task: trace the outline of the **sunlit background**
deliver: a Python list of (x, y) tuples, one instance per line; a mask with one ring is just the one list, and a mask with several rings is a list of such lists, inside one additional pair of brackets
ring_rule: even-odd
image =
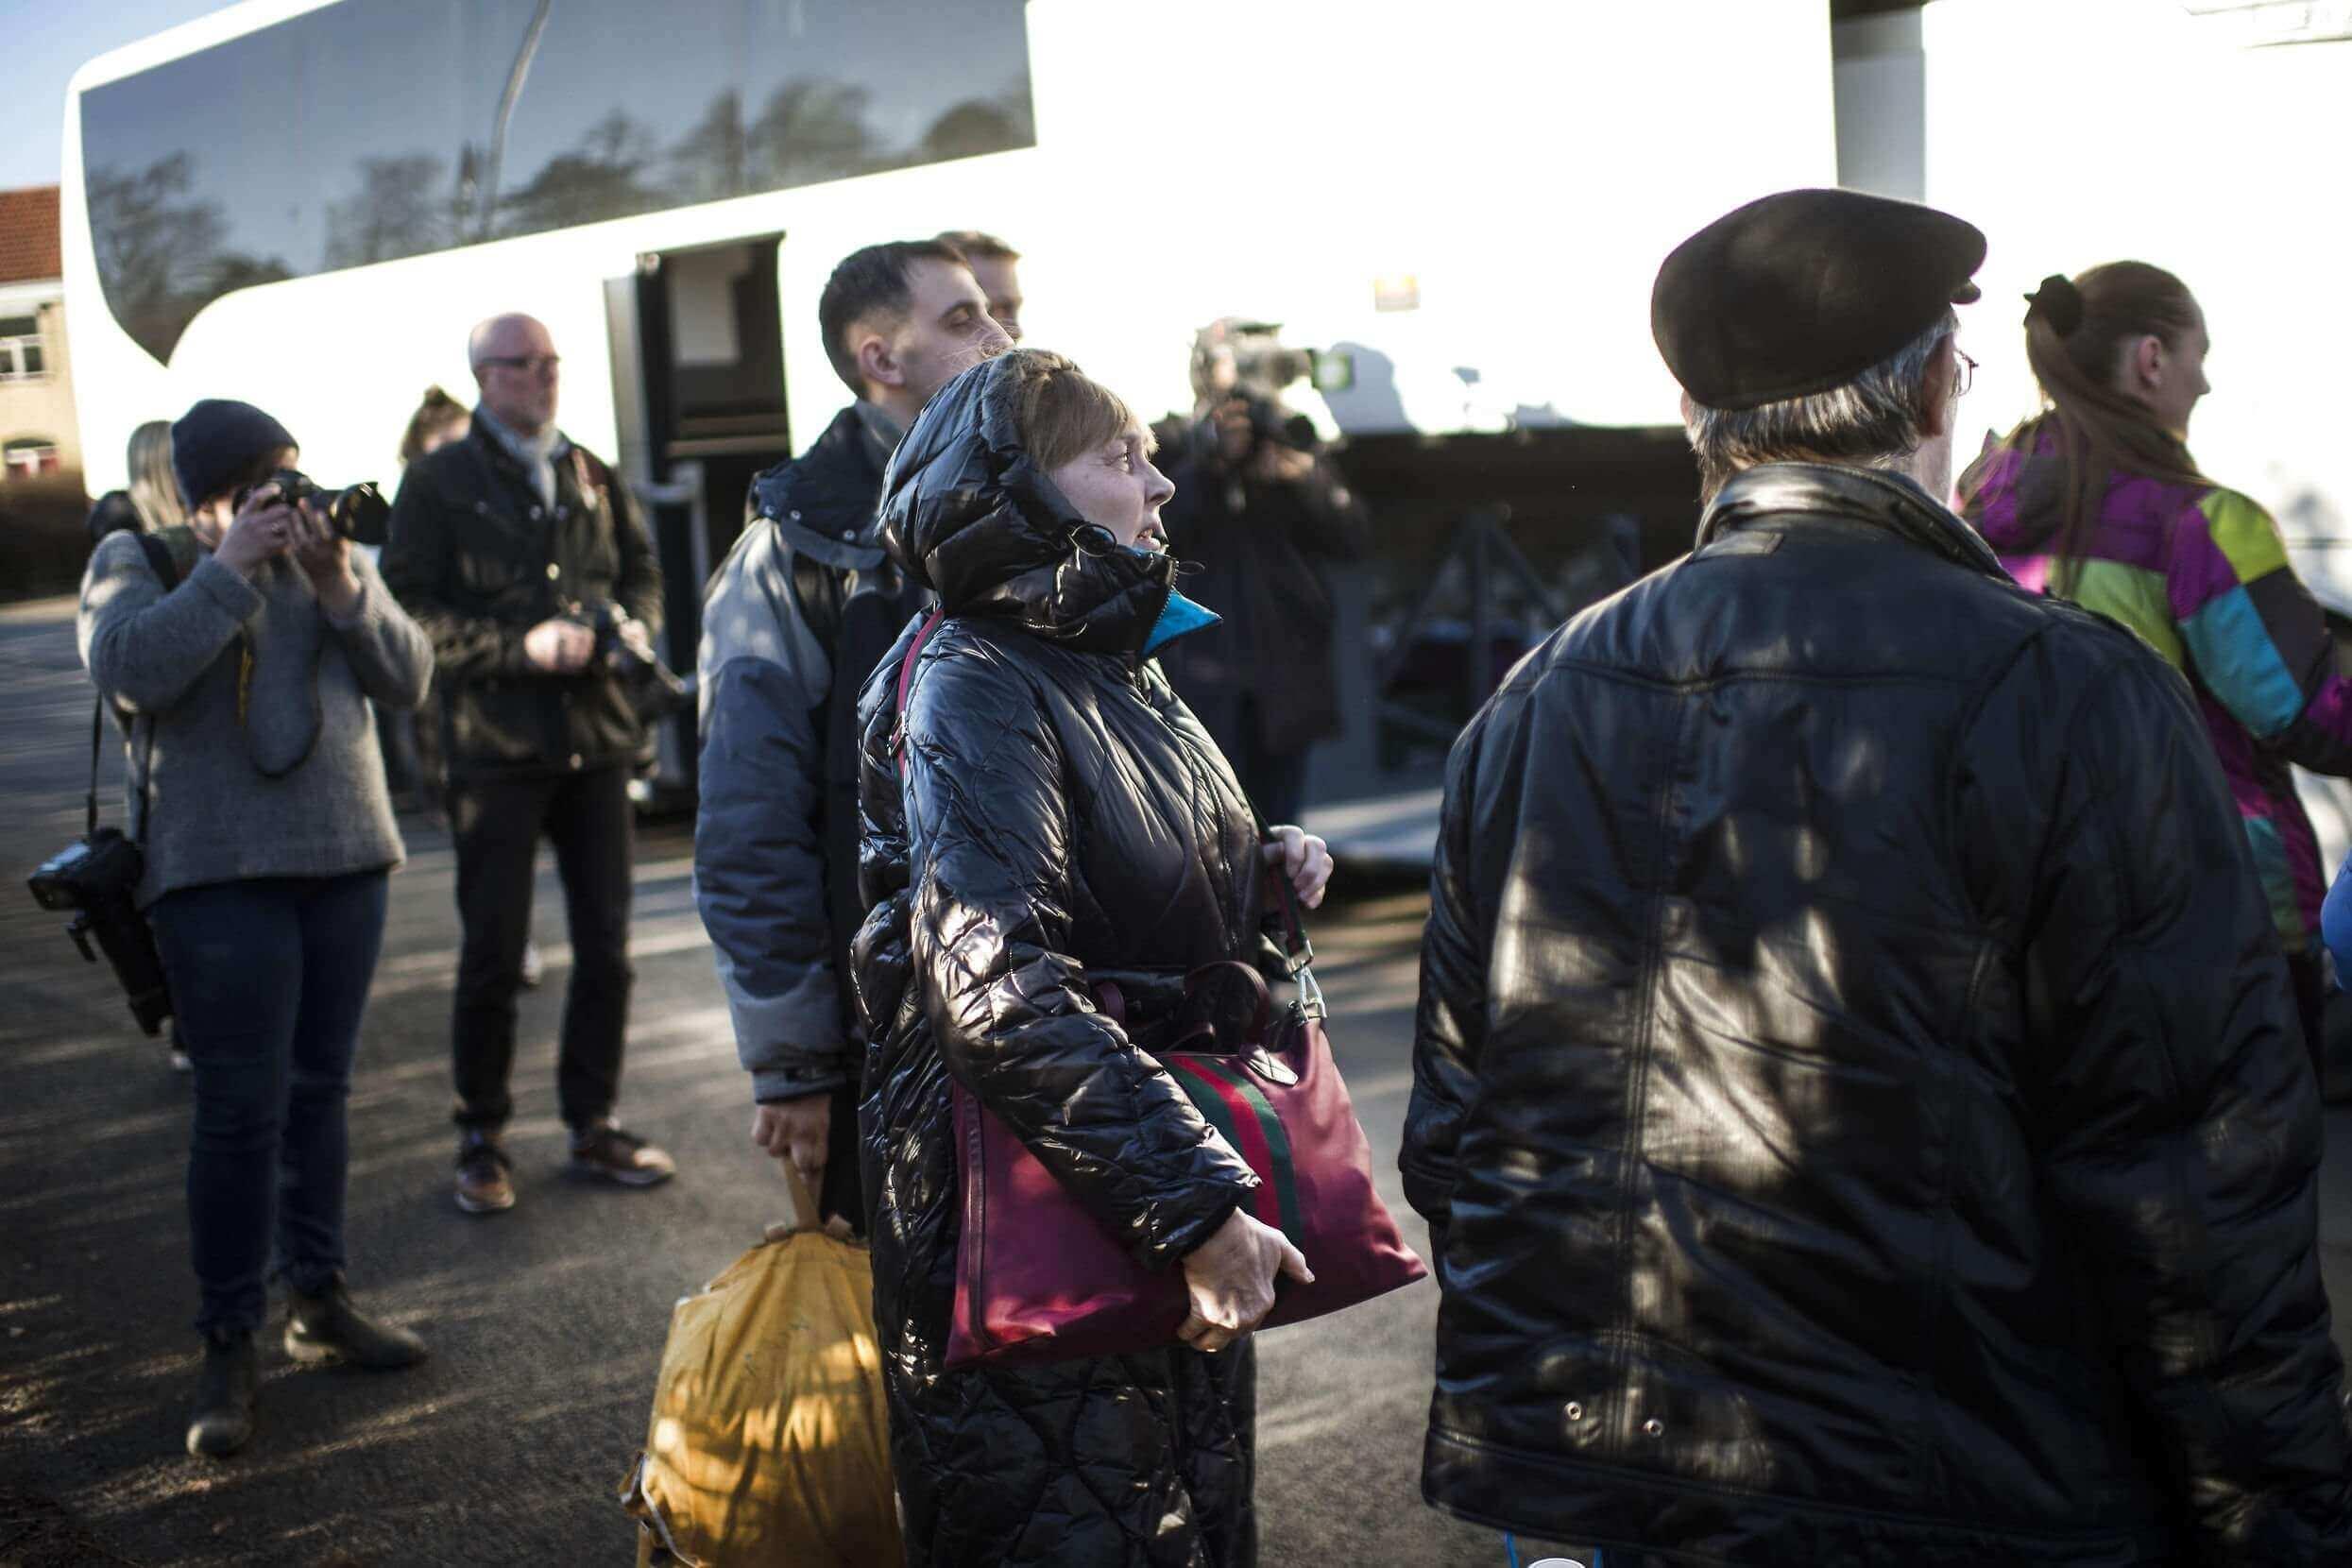
[[(1398, 0), (256, 0), (226, 9), (142, 0), (97, 16), (42, 9), (26, 32), (53, 71), (78, 36), (105, 51), (45, 89), (54, 117), (15, 156), (54, 164), (85, 488), (119, 486), (128, 432), (203, 397), (242, 397), (283, 414), (312, 471), (334, 482), (390, 475), (391, 446), (428, 383), (469, 397), (466, 327), (505, 309), (540, 315), (566, 357), (562, 426), (641, 484), (677, 495), (672, 577), (698, 584), (732, 537), (749, 474), (807, 444), (845, 398), (814, 331), (818, 292), (839, 258), (874, 241), (978, 227), (1021, 249), (1029, 342), (1066, 351), (1150, 417), (1189, 411), (1192, 334), (1223, 315), (1274, 322), (1327, 373), (1286, 394), (1348, 453), (1381, 522), (1371, 573), (1340, 593), (1367, 661), (1350, 703), (1381, 715), (1321, 765), (1380, 794), (1413, 786), (1495, 668), (1562, 614), (1682, 547), (1692, 518), (1673, 387), (1649, 337), (1648, 287), (1663, 254), (1710, 217), (1768, 190), (1833, 182), (1937, 204), (1983, 227), (1991, 248), (1963, 334), (1983, 369), (1963, 420), (1962, 457), (2035, 409), (2020, 332), (2023, 296), (2043, 275), (2132, 256), (2177, 270), (2207, 307), (2215, 389), (2190, 433), (2206, 470), (2273, 507), (2314, 591), (2352, 612), (2352, 470), (2324, 383), (2342, 332), (2325, 291), (2351, 223), (2326, 180), (2352, 53), (2352, 4), (2292, 0), (1659, 0), (1405, 4)], [(2351, 792), (2321, 816), (2333, 850), (2352, 825)], [(1486, 576), (1433, 601), (1421, 590), (1451, 571)], [(671, 617), (685, 638), (695, 605), (683, 587)]]

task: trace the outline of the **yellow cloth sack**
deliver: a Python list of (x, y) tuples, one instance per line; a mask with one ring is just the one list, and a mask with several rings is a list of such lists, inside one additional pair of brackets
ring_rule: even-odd
[[(647, 1442), (622, 1489), (622, 1504), (639, 1521), (639, 1564), (693, 1568), (883, 1568), (902, 1561), (866, 1249), (823, 1230), (771, 1226), (769, 1242), (745, 1253), (699, 1293), (676, 1304), (661, 1363)], [(793, 1185), (802, 1216), (816, 1213), (795, 1171)]]

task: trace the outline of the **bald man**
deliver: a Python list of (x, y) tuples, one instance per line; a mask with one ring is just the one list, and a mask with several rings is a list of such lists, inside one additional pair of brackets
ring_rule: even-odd
[(495, 1214), (516, 1202), (502, 1133), (514, 1110), (509, 1084), (537, 843), (544, 835), (554, 846), (574, 957), (560, 1031), (558, 1106), (571, 1133), (568, 1174), (627, 1187), (652, 1186), (674, 1173), (671, 1158), (615, 1122), (632, 969), (627, 957), (633, 830), (627, 781), (646, 737), (621, 681), (597, 650), (600, 619), (641, 654), (661, 619), (661, 578), (634, 501), (607, 466), (555, 427), (560, 362), (546, 327), (525, 315), (485, 320), (469, 336), (469, 359), (481, 392), (469, 435), (421, 457), (404, 472), (381, 567), (386, 584), (435, 640), (463, 936), (453, 1013), (457, 1206), (467, 1214)]

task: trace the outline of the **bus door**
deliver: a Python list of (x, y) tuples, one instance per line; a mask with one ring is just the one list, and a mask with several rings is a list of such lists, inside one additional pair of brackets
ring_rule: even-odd
[[(640, 256), (635, 276), (606, 281), (606, 298), (620, 464), (644, 505), (665, 586), (664, 659), (681, 674), (690, 674), (696, 660), (703, 588), (741, 531), (751, 478), (792, 454), (785, 397), (777, 269), (781, 234), (767, 234)], [(651, 793), (660, 804), (690, 802), (695, 782), (695, 713), (690, 707), (662, 726)]]

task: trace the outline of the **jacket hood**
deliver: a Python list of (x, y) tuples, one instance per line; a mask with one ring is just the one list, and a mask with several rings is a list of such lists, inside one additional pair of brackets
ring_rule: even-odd
[(2008, 574), (1986, 541), (1906, 476), (1832, 464), (1772, 463), (1746, 469), (1727, 482), (1702, 517), (1696, 546), (1699, 549), (1748, 524), (1789, 514), (1827, 514), (1875, 524), (1961, 566), (2006, 580)]
[(856, 404), (842, 410), (803, 455), (758, 474), (751, 485), (748, 510), (775, 523), (793, 550), (836, 569), (871, 571), (884, 557), (875, 539), (874, 511), (882, 477), (868, 450)]
[(999, 357), (962, 372), (931, 399), (899, 445), (884, 476), (879, 516), (881, 544), (911, 576), (936, 594), (946, 615), (1003, 619), (1042, 639), (1084, 651), (1133, 655), (1146, 651), (1170, 605), (1179, 563), (1164, 554), (1141, 554), (1123, 548), (1106, 529), (1085, 522), (1022, 446), (1014, 421), (1010, 361)]

